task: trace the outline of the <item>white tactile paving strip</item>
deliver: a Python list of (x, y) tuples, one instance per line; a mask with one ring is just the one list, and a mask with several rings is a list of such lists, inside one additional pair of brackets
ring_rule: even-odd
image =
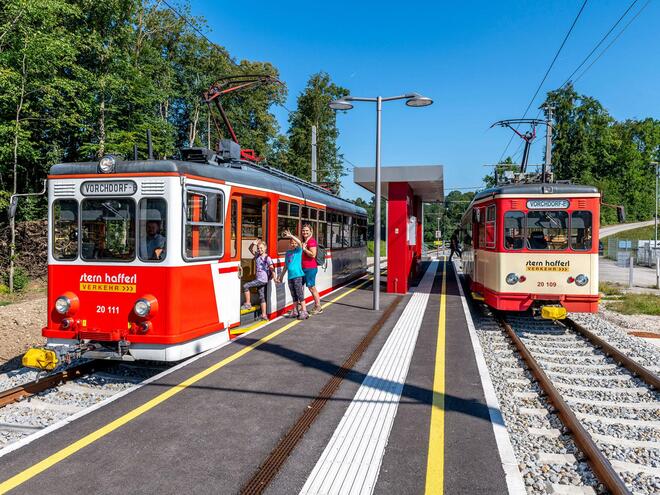
[(303, 487), (300, 494), (359, 494), (372, 493), (376, 483), (385, 449), (393, 424), (433, 282), (439, 263), (433, 261), (427, 270), (376, 359)]

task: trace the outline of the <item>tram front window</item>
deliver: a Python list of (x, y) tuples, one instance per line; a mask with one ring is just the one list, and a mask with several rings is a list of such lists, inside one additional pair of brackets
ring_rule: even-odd
[(81, 254), (83, 259), (90, 261), (132, 261), (135, 256), (135, 202), (131, 199), (84, 199), (81, 204), (82, 234)]
[(590, 250), (592, 246), (592, 215), (590, 211), (573, 211), (571, 217), (571, 247), (575, 250)]
[(518, 250), (523, 248), (524, 242), (524, 221), (525, 215), (523, 212), (515, 211), (509, 211), (505, 213), (504, 222), (504, 238), (505, 248), (509, 250)]
[(141, 260), (146, 261), (161, 261), (165, 259), (166, 251), (166, 224), (167, 212), (165, 200), (160, 198), (145, 198), (140, 201), (139, 208), (139, 255)]
[(530, 211), (527, 215), (527, 240), (529, 249), (534, 250), (565, 250), (568, 245), (568, 216), (567, 212), (561, 211)]
[(56, 260), (73, 260), (77, 258), (78, 254), (78, 202), (74, 199), (58, 199), (53, 202), (53, 255)]

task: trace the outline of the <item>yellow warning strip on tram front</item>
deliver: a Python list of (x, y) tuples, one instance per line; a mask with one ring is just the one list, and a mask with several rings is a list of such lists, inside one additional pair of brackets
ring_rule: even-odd
[[(295, 320), (255, 342), (214, 364), (162, 393), (145, 403), (46, 458), (12, 477), (0, 483), (0, 494), (3, 494), (17, 487), (84, 448), (140, 416), (206, 377), (283, 333), (303, 321)], [(322, 306), (325, 308), (340, 300), (363, 286), (374, 278), (370, 278), (341, 294)]]
[(445, 402), (445, 350), (446, 310), (446, 284), (447, 262), (446, 257), (443, 264), (442, 283), (436, 349), (433, 386), (433, 392), (427, 461), (425, 489), (425, 494), (442, 495), (444, 488), (444, 424)]

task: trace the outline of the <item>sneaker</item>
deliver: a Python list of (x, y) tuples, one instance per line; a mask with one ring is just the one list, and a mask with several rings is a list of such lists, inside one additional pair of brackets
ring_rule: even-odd
[(291, 310), (286, 316), (285, 314), (285, 318), (298, 318), (299, 316), (299, 314), (297, 310)]
[(250, 310), (254, 307), (252, 305), (248, 303), (244, 303), (241, 307), (241, 310)]
[(320, 306), (315, 305), (310, 311), (310, 315), (315, 315), (324, 313), (323, 312), (323, 308)]
[(259, 318), (259, 320), (264, 321), (269, 321), (269, 320), (268, 316), (262, 315)]
[(305, 311), (301, 311), (297, 318), (299, 320), (305, 320), (309, 318), (309, 313)]

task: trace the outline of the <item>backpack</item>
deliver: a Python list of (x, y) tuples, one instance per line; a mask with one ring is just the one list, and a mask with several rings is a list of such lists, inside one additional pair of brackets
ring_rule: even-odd
[(325, 258), (327, 249), (323, 246), (319, 244), (317, 244), (317, 250), (315, 259), (316, 261), (317, 266), (324, 266), (326, 262)]

